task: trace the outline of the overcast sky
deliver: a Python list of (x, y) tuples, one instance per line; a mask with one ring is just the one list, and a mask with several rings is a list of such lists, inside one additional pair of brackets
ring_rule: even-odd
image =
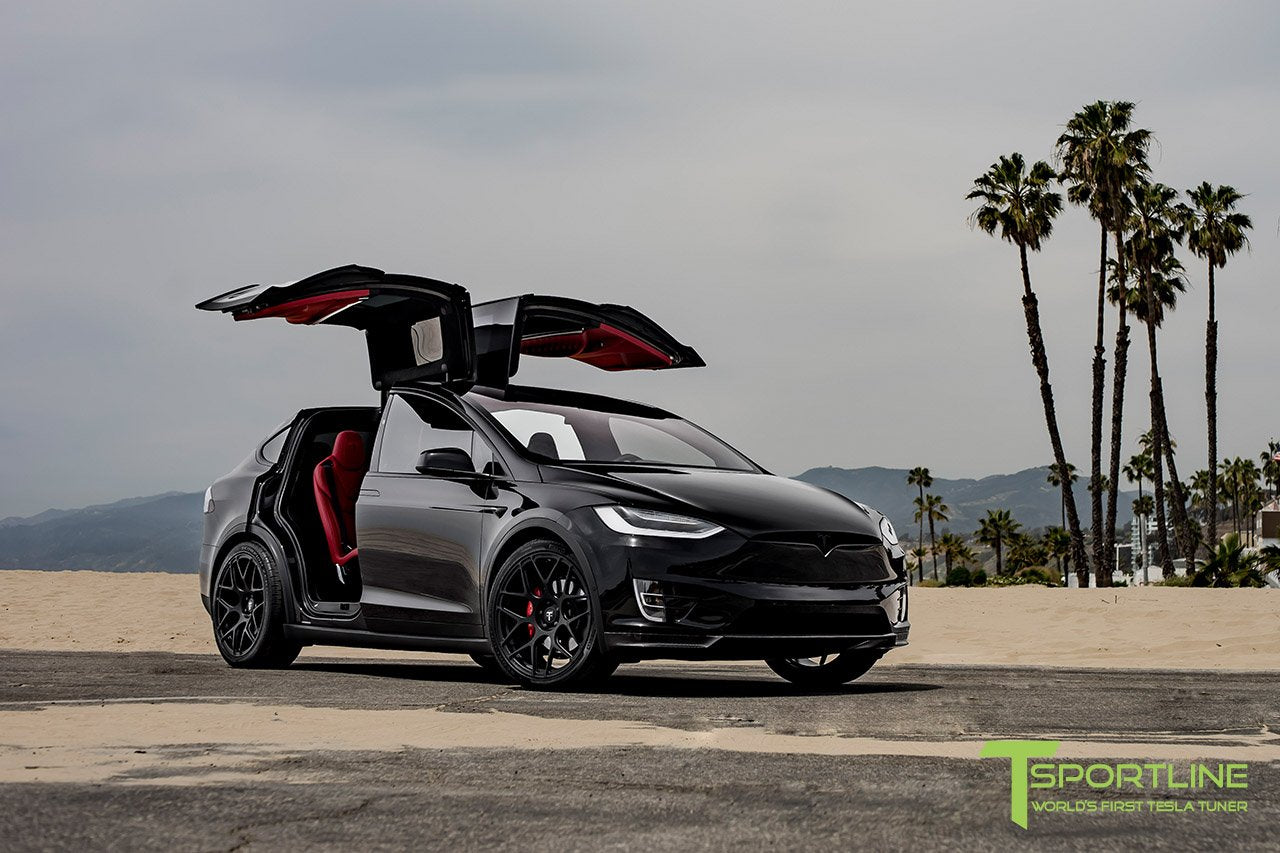
[[(969, 183), (1002, 152), (1044, 159), (1070, 113), (1092, 99), (1136, 100), (1138, 121), (1157, 132), (1156, 177), (1181, 189), (1205, 179), (1238, 187), (1256, 224), (1252, 250), (1219, 275), (1221, 453), (1254, 456), (1280, 428), (1276, 372), (1280, 195), (1280, 8), (1273, 3), (731, 3), (6, 3), (0, 13), (0, 217), (0, 455), (0, 517), (203, 485), (241, 460), (258, 438), (302, 406), (375, 401), (359, 334), (269, 321), (241, 324), (191, 309), (194, 301), (245, 283), (286, 281), (350, 261), (463, 283), (477, 301), (530, 290), (636, 305), (702, 353), (707, 369), (618, 375), (527, 358), (519, 378), (654, 402), (697, 420), (779, 474), (816, 466), (929, 466), (937, 476), (978, 476), (1048, 463), (1050, 453), (1025, 336), (1015, 250), (967, 228)], [(1096, 230), (1073, 208), (1033, 265), (1069, 458), (1087, 469)], [(1161, 339), (1171, 424), (1189, 472), (1204, 465), (1203, 336), (1206, 271), (1188, 257), (1191, 288)], [(1145, 347), (1134, 347), (1127, 441), (1146, 428)]]

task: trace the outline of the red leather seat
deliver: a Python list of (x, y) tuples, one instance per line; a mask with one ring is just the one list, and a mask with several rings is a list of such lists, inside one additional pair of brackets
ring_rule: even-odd
[(358, 432), (347, 430), (337, 434), (332, 453), (318, 464), (314, 470), (313, 479), (317, 507), (327, 541), (330, 558), (339, 571), (339, 578), (345, 580), (342, 568), (358, 557), (355, 535), (355, 503), (361, 483), (366, 472), (366, 459), (364, 441)]

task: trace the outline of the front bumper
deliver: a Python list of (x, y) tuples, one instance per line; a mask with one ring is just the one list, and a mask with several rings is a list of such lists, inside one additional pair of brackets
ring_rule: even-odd
[[(908, 641), (909, 627), (905, 573), (901, 553), (888, 552), (880, 545), (852, 545), (828, 551), (764, 537), (747, 538), (729, 531), (701, 541), (622, 536), (602, 528), (586, 536), (601, 598), (604, 648), (622, 658), (747, 659), (815, 656), (857, 649), (882, 653)], [(666, 603), (662, 623), (643, 617), (636, 601), (633, 578), (658, 583)]]

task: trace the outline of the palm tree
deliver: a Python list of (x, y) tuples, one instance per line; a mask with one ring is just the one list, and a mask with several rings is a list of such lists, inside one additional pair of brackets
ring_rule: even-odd
[(1273, 439), (1268, 444), (1267, 450), (1260, 454), (1259, 459), (1262, 465), (1262, 475), (1264, 482), (1271, 486), (1271, 496), (1275, 497), (1280, 491), (1280, 443)]
[(1175, 209), (1177, 191), (1163, 184), (1142, 182), (1134, 192), (1134, 208), (1131, 220), (1133, 235), (1129, 242), (1129, 252), (1136, 265), (1137, 277), (1143, 298), (1131, 305), (1146, 326), (1151, 377), (1150, 399), (1153, 442), (1152, 452), (1157, 525), (1162, 567), (1167, 577), (1173, 574), (1172, 557), (1169, 549), (1164, 476), (1164, 466), (1167, 461), (1175, 490), (1169, 505), (1174, 517), (1174, 527), (1190, 568), (1194, 563), (1194, 542), (1187, 553), (1186, 512), (1169, 440), (1159, 363), (1156, 331), (1178, 290), (1184, 288), (1181, 277), (1181, 266), (1173, 255), (1174, 246), (1181, 237), (1180, 219)]
[(1257, 551), (1248, 551), (1237, 534), (1233, 533), (1226, 536), (1206, 563), (1192, 575), (1192, 586), (1203, 587), (1266, 587), (1265, 574), (1280, 567), (1280, 551), (1273, 546)]
[[(1060, 488), (1062, 484), (1062, 479), (1059, 474), (1059, 470), (1055, 462), (1048, 467), (1047, 481), (1052, 487)], [(1066, 469), (1068, 477), (1073, 484), (1079, 479), (1076, 470), (1076, 466), (1071, 463), (1067, 463)], [(1062, 518), (1062, 526), (1065, 530), (1066, 524), (1066, 508), (1064, 499), (1061, 506)]]
[(923, 582), (923, 561), (926, 553), (922, 547), (910, 550), (910, 554), (914, 559), (919, 571), (920, 582)]
[[(975, 180), (967, 199), (982, 202), (970, 217), (971, 223), (989, 235), (997, 235), (1018, 247), (1024, 291), (1022, 299), (1033, 365), (1039, 379), (1040, 389), (1054, 460), (1062, 471), (1068, 470), (1057, 421), (1048, 362), (1038, 310), (1038, 300), (1032, 288), (1028, 262), (1028, 252), (1039, 250), (1052, 233), (1053, 221), (1062, 208), (1061, 194), (1051, 191), (1055, 173), (1047, 163), (1038, 160), (1028, 171), (1022, 155), (1015, 153), (1002, 157)], [(1077, 566), (1086, 566), (1083, 535), (1069, 478), (1063, 478), (1061, 487), (1067, 510), (1067, 519), (1072, 538), (1072, 554)]]
[[(1005, 541), (1017, 533), (1021, 526), (1012, 516), (1009, 510), (988, 510), (986, 516), (980, 520), (977, 535), (978, 541), (993, 548), (996, 554), (996, 576), (1003, 575), (1003, 546)], [(1073, 546), (1072, 553), (1077, 550)]]
[[(1130, 128), (1135, 104), (1124, 101), (1114, 102), (1098, 101), (1082, 108), (1068, 121), (1055, 146), (1055, 154), (1062, 167), (1061, 176), (1070, 202), (1087, 208), (1100, 227), (1096, 336), (1093, 363), (1091, 453), (1091, 510), (1094, 568), (1099, 581), (1110, 578), (1109, 567), (1114, 549), (1115, 495), (1109, 492), (1106, 527), (1103, 519), (1101, 479), (1103, 403), (1105, 380), (1105, 325), (1108, 234), (1114, 236), (1119, 257), (1131, 202), (1129, 193), (1138, 180), (1149, 174), (1147, 155), (1151, 140), (1150, 130)], [(1112, 432), (1110, 476), (1113, 483), (1118, 479), (1128, 329), (1122, 302), (1117, 332), (1112, 417)], [(1120, 280), (1125, 280), (1123, 261), (1120, 257)]]
[[(1139, 497), (1133, 502), (1134, 524), (1140, 524), (1139, 535), (1140, 555), (1134, 561), (1134, 569), (1146, 567), (1147, 557), (1146, 540), (1147, 530), (1146, 520), (1150, 513), (1151, 498), (1144, 495), (1143, 488), (1144, 480), (1151, 480), (1154, 476), (1153, 462), (1149, 452), (1143, 451), (1132, 456), (1122, 470), (1129, 482), (1137, 482), (1139, 489)], [(1147, 579), (1144, 571), (1144, 584)], [(1139, 512), (1140, 506), (1144, 511)]]
[(935, 522), (949, 521), (949, 509), (938, 495), (928, 494), (922, 499), (916, 498), (916, 520), (921, 521), (927, 520), (929, 529), (930, 541), (930, 549), (933, 565), (932, 572), (934, 581), (938, 579), (937, 566), (937, 552), (935, 542)]
[(941, 535), (938, 540), (939, 549), (944, 556), (945, 577), (950, 577), (953, 565), (958, 560), (963, 563), (967, 553), (971, 553), (968, 549), (964, 538), (958, 534), (947, 532)]
[(1062, 527), (1050, 527), (1045, 531), (1044, 543), (1049, 555), (1055, 558), (1058, 570), (1065, 588), (1066, 585), (1067, 573), (1069, 569), (1069, 560), (1070, 538), (1069, 533)]
[[(933, 485), (933, 479), (927, 467), (916, 467), (909, 471), (907, 477), (908, 485), (917, 485), (919, 489), (918, 508), (924, 504), (925, 490)], [(918, 548), (923, 552), (923, 542), (924, 520), (922, 515), (916, 514), (920, 523), (919, 530)], [(919, 581), (924, 581), (923, 564), (921, 561), (919, 571)]]
[[(1203, 181), (1199, 186), (1187, 191), (1191, 206), (1180, 207), (1186, 229), (1187, 249), (1208, 262), (1208, 316), (1206, 328), (1206, 389), (1208, 456), (1211, 469), (1217, 458), (1217, 397), (1216, 388), (1217, 326), (1215, 306), (1215, 269), (1224, 268), (1228, 257), (1249, 246), (1245, 232), (1253, 226), (1250, 217), (1233, 209), (1243, 196), (1232, 187), (1224, 185), (1215, 187)], [(1209, 518), (1206, 524), (1206, 542), (1212, 542), (1216, 536), (1216, 488), (1211, 479), (1208, 500)]]

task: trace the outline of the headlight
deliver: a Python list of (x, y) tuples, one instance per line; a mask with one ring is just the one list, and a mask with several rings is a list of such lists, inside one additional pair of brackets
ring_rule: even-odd
[(214, 511), (214, 502), (212, 496), (212, 489), (210, 485), (206, 490), (204, 494), (203, 507), (203, 512), (206, 514), (210, 513)]
[(620, 506), (603, 506), (593, 508), (601, 520), (610, 530), (624, 535), (692, 539), (704, 539), (720, 532), (725, 528), (703, 520), (664, 512)]
[(887, 517), (882, 517), (879, 523), (880, 532), (882, 536), (889, 545), (897, 545), (899, 541), (896, 532)]

